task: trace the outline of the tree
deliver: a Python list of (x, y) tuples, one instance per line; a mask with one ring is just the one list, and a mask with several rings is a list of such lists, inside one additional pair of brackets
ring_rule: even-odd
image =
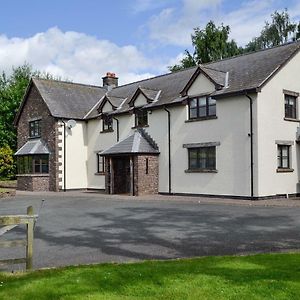
[(217, 27), (212, 20), (206, 24), (205, 30), (198, 27), (194, 29), (194, 33), (191, 37), (194, 49), (194, 53), (192, 54), (186, 49), (184, 58), (180, 62), (180, 64), (169, 67), (172, 72), (189, 67), (233, 56), (242, 53), (242, 48), (239, 48), (234, 40), (229, 40), (230, 27), (222, 25)]
[(12, 74), (8, 77), (4, 71), (0, 76), (0, 147), (7, 145), (15, 152), (17, 144), (16, 141), (16, 130), (13, 124), (14, 118), (18, 108), (25, 93), (27, 87), (32, 76), (49, 79), (53, 79), (54, 78), (51, 74), (47, 73), (42, 73), (39, 71), (34, 71), (31, 66), (25, 63), (24, 65), (17, 67), (12, 69)]
[(275, 11), (271, 16), (271, 23), (265, 21), (265, 25), (259, 37), (254, 38), (247, 44), (245, 48), (245, 52), (249, 52), (272, 47), (280, 45), (285, 43), (289, 41), (293, 41), (300, 38), (300, 22), (298, 25), (298, 33), (297, 30), (297, 24), (292, 22), (291, 21), (287, 9), (281, 12)]

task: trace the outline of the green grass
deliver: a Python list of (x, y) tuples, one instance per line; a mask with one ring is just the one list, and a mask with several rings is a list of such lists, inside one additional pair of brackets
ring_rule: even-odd
[(107, 264), (36, 271), (31, 273), (13, 275), (0, 273), (0, 299), (26, 300), (61, 299), (148, 299), (219, 299), (300, 299), (300, 253), (291, 254), (269, 254), (248, 256), (209, 257), (169, 261), (150, 261), (141, 263), (123, 264)]

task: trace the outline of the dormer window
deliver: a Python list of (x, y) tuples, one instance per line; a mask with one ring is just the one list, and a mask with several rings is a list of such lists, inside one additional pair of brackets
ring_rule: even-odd
[(103, 132), (112, 131), (113, 129), (113, 121), (112, 116), (108, 115), (105, 115), (102, 120), (103, 124), (102, 130)]
[(135, 113), (135, 127), (143, 127), (148, 126), (148, 114), (146, 110), (136, 110)]
[(37, 138), (41, 136), (41, 120), (33, 120), (35, 121), (30, 121), (29, 124), (29, 137), (32, 138)]
[(195, 97), (189, 100), (189, 119), (199, 119), (203, 118), (216, 116), (216, 100), (210, 97)]

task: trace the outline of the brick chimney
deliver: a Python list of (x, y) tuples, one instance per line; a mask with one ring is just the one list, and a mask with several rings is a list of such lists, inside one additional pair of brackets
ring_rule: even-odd
[(107, 71), (106, 76), (102, 77), (103, 81), (103, 87), (107, 89), (107, 91), (109, 91), (118, 86), (118, 77), (116, 77), (115, 73), (108, 72)]

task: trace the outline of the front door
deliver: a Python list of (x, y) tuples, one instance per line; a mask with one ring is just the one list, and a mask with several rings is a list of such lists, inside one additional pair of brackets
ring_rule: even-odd
[(113, 164), (114, 184), (114, 189), (113, 193), (116, 194), (130, 194), (131, 192), (131, 181), (130, 162), (130, 158), (128, 157), (117, 157), (119, 158), (115, 158), (112, 160)]

